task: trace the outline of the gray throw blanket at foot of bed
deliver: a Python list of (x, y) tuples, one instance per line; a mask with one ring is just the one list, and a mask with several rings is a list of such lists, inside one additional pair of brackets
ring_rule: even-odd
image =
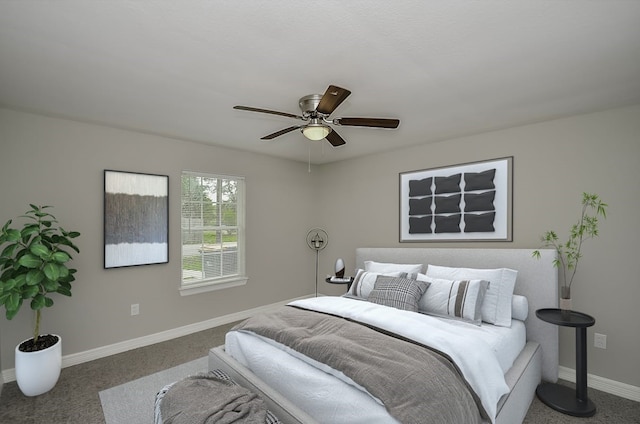
[(229, 382), (207, 374), (198, 374), (184, 379), (175, 383), (164, 396), (160, 407), (164, 424), (226, 424), (230, 423), (239, 424), (264, 424), (267, 411), (264, 401), (255, 394), (247, 389)]

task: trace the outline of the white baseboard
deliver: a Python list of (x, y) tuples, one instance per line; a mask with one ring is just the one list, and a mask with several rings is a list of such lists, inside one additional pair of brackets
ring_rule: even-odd
[[(62, 368), (76, 365), (116, 354), (162, 342), (219, 326), (248, 318), (258, 313), (265, 312), (286, 304), (292, 301), (309, 297), (308, 296), (297, 298), (279, 302), (227, 315), (169, 330), (97, 348), (82, 352), (66, 355), (62, 357)], [(16, 377), (15, 372), (15, 368), (2, 370), (2, 378), (5, 383), (15, 381)]]
[[(640, 387), (633, 386), (628, 384), (619, 382), (591, 374), (587, 374), (587, 383), (588, 387), (621, 397), (635, 401), (640, 402)], [(576, 383), (575, 370), (567, 367), (559, 366), (559, 378), (568, 381)]]

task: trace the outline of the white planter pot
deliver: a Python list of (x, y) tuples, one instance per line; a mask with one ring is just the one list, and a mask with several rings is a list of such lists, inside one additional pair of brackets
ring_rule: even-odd
[(60, 336), (56, 335), (59, 341), (54, 345), (46, 349), (34, 352), (23, 352), (19, 350), (19, 344), (15, 349), (15, 362), (16, 380), (19, 387), (23, 394), (27, 396), (36, 396), (44, 393), (52, 389), (56, 384), (60, 375), (62, 359), (61, 350), (62, 341)]

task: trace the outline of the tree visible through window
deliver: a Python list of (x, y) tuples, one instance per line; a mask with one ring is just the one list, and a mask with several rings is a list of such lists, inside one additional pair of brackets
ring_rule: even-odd
[(214, 284), (229, 282), (235, 279), (247, 279), (244, 275), (244, 178), (201, 174), (183, 172), (182, 179), (181, 222), (182, 232), (182, 287), (205, 283)]

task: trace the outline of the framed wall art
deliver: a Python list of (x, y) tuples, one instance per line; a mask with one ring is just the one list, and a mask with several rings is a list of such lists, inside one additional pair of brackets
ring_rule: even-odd
[(512, 194), (513, 156), (492, 160), (400, 173), (400, 242), (457, 241), (512, 241)]
[(104, 170), (104, 268), (111, 268), (164, 263), (168, 263), (168, 176), (108, 170)]

